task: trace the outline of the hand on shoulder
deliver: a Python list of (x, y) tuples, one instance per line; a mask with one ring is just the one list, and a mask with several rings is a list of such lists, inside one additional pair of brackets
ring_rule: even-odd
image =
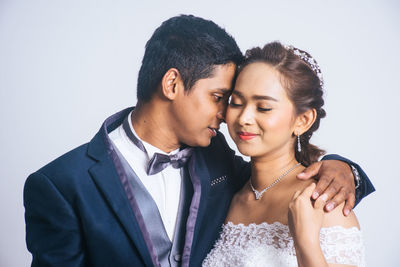
[(306, 187), (303, 191), (296, 191), (290, 203), (289, 202), (288, 221), (289, 227), (294, 240), (299, 241), (305, 246), (318, 243), (319, 239), (319, 233), (321, 228), (324, 221), (324, 212), (323, 210), (324, 204), (322, 200), (317, 200), (314, 204), (311, 200), (311, 196), (315, 187), (315, 183), (311, 183), (310, 185)]

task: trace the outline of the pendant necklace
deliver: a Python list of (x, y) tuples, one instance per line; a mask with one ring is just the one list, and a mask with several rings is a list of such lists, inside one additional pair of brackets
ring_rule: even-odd
[(300, 165), (302, 163), (298, 163), (286, 171), (280, 176), (271, 184), (265, 188), (261, 191), (256, 190), (253, 186), (251, 176), (250, 179), (250, 183), (249, 183), (251, 188), (255, 195), (256, 200), (257, 200), (261, 199), (262, 195), (269, 189), (273, 187), (275, 185), (283, 178), (296, 168), (296, 167)]

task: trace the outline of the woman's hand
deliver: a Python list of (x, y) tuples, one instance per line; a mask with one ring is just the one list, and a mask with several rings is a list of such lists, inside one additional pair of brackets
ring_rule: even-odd
[(309, 248), (310, 245), (319, 245), (319, 234), (323, 222), (325, 201), (323, 199), (319, 198), (313, 203), (311, 199), (312, 194), (316, 186), (314, 182), (302, 191), (297, 191), (294, 195), (289, 205), (288, 221), (290, 230), (295, 242), (300, 247)]
[(313, 178), (318, 180), (317, 185), (311, 197), (315, 200), (321, 198), (326, 202), (325, 210), (329, 212), (342, 203), (345, 202), (343, 209), (343, 214), (348, 217), (355, 203), (355, 190), (354, 177), (350, 167), (347, 163), (337, 160), (324, 160), (319, 162), (314, 163), (308, 167), (301, 173), (296, 176), (300, 179), (305, 180)]
[(322, 198), (318, 198), (313, 204), (311, 198), (311, 197), (316, 186), (314, 182), (302, 191), (297, 191), (289, 204), (288, 221), (289, 227), (294, 240), (294, 242), (298, 264), (301, 267), (321, 267), (328, 266), (321, 249), (319, 237), (320, 230), (324, 219), (324, 210), (325, 202)]

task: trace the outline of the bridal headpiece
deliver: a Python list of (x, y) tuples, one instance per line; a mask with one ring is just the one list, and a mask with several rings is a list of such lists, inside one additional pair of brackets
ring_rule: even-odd
[(320, 81), (320, 85), (323, 90), (324, 84), (322, 73), (320, 68), (318, 64), (314, 58), (306, 52), (302, 51), (291, 45), (284, 45), (285, 49), (292, 51), (292, 52), (303, 60), (314, 72), (318, 77)]

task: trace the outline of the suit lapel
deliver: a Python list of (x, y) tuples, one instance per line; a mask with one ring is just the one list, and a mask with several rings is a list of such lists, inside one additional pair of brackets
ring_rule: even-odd
[(93, 179), (102, 193), (116, 216), (125, 230), (127, 234), (132, 241), (142, 257), (146, 265), (152, 265), (152, 260), (143, 237), (138, 223), (132, 211), (131, 207), (118, 177), (114, 170), (114, 167), (111, 160), (106, 160), (97, 163), (89, 170)]
[(190, 172), (191, 177), (196, 177), (200, 181), (201, 189), (201, 195), (198, 212), (197, 217), (197, 224), (201, 224), (201, 221), (204, 217), (206, 212), (207, 202), (208, 197), (210, 192), (210, 179), (211, 179), (209, 171), (200, 149), (196, 149), (195, 156), (191, 162), (191, 174)]
[(138, 221), (132, 209), (124, 187), (129, 185), (126, 183), (121, 182), (118, 170), (114, 164), (113, 158), (116, 154), (111, 153), (113, 148), (108, 137), (108, 131), (122, 123), (122, 121), (129, 113), (131, 109), (127, 109), (114, 115), (105, 121), (101, 129), (91, 141), (88, 150), (88, 155), (97, 160), (98, 162), (89, 169), (91, 175), (99, 190), (102, 194), (129, 237), (132, 241), (142, 257), (146, 265), (150, 266), (155, 265), (153, 261), (147, 246)]
[(189, 266), (192, 251), (193, 247), (195, 250), (195, 242), (197, 238), (196, 233), (198, 233), (198, 227), (200, 226), (206, 211), (208, 197), (210, 189), (210, 177), (207, 166), (201, 153), (199, 149), (195, 149), (195, 150), (189, 162), (189, 172), (192, 183), (193, 184), (194, 192), (192, 200), (190, 207), (190, 212), (187, 221), (185, 241), (184, 250), (182, 260), (182, 266)]

